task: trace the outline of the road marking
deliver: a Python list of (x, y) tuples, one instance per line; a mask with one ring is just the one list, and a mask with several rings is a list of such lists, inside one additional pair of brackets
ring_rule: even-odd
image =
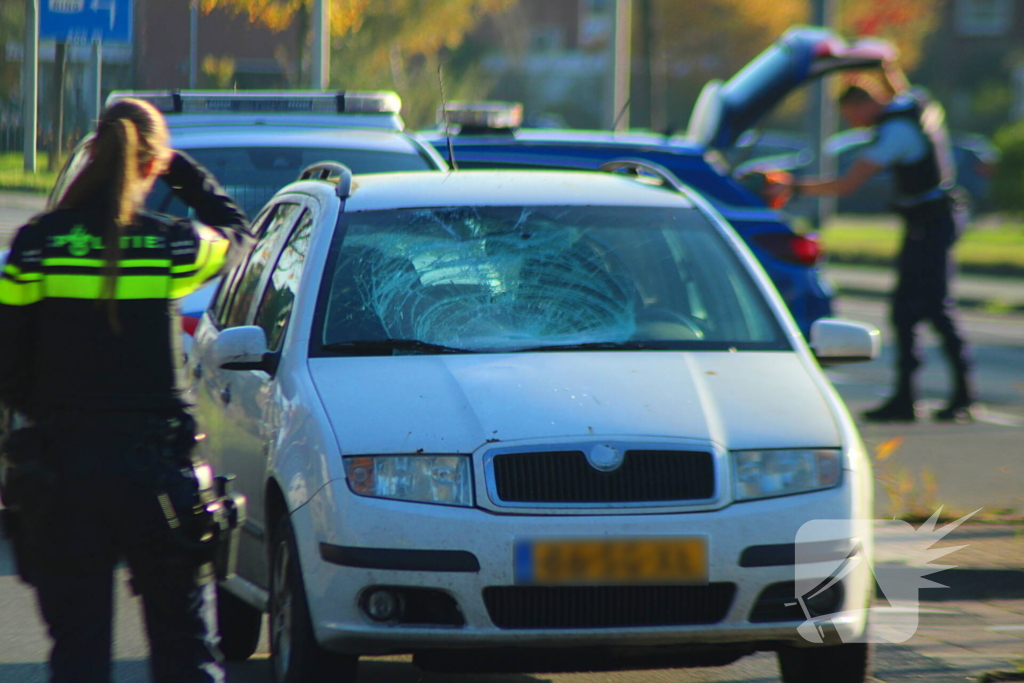
[(877, 606), (869, 608), (873, 612), (877, 612), (885, 614), (922, 614), (941, 615), (960, 616), (964, 613), (957, 611), (923, 608), (907, 607), (892, 607)]
[[(1013, 427), (1018, 427), (1024, 425), (1024, 418), (1014, 415), (991, 410), (983, 406), (976, 406), (971, 410), (975, 421), (991, 424), (998, 426)], [(929, 410), (942, 408), (946, 405), (939, 401), (921, 401)]]

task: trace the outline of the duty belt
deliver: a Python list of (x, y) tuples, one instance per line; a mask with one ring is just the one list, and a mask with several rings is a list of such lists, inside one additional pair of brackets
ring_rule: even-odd
[(906, 195), (898, 197), (893, 201), (893, 205), (897, 210), (913, 208), (929, 202), (948, 197), (950, 192), (945, 188), (940, 186), (915, 195)]

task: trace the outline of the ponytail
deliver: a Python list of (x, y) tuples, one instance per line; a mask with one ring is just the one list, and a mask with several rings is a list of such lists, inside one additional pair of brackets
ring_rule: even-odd
[(76, 209), (91, 205), (99, 209), (99, 216), (103, 225), (104, 275), (102, 297), (108, 301), (108, 312), (112, 328), (118, 332), (120, 328), (116, 314), (116, 294), (122, 238), (135, 222), (139, 198), (138, 188), (143, 166), (152, 160), (168, 156), (166, 123), (156, 109), (144, 101), (127, 99), (116, 103), (103, 112), (90, 145), (90, 158), (86, 165), (73, 181), (58, 202), (56, 209)]

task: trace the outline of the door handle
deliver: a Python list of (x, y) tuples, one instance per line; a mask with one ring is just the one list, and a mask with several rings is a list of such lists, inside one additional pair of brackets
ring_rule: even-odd
[(223, 403), (226, 404), (231, 403), (232, 395), (230, 387), (224, 387), (220, 392), (220, 397)]

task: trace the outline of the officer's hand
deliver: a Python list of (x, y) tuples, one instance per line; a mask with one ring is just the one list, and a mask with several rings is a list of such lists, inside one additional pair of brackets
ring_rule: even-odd
[(761, 194), (768, 206), (772, 208), (780, 208), (784, 206), (791, 200), (793, 192), (792, 178), (776, 179), (768, 176)]
[(186, 154), (175, 149), (167, 169), (161, 177), (163, 181), (175, 189), (190, 187), (202, 183), (203, 175), (197, 171), (195, 162)]

